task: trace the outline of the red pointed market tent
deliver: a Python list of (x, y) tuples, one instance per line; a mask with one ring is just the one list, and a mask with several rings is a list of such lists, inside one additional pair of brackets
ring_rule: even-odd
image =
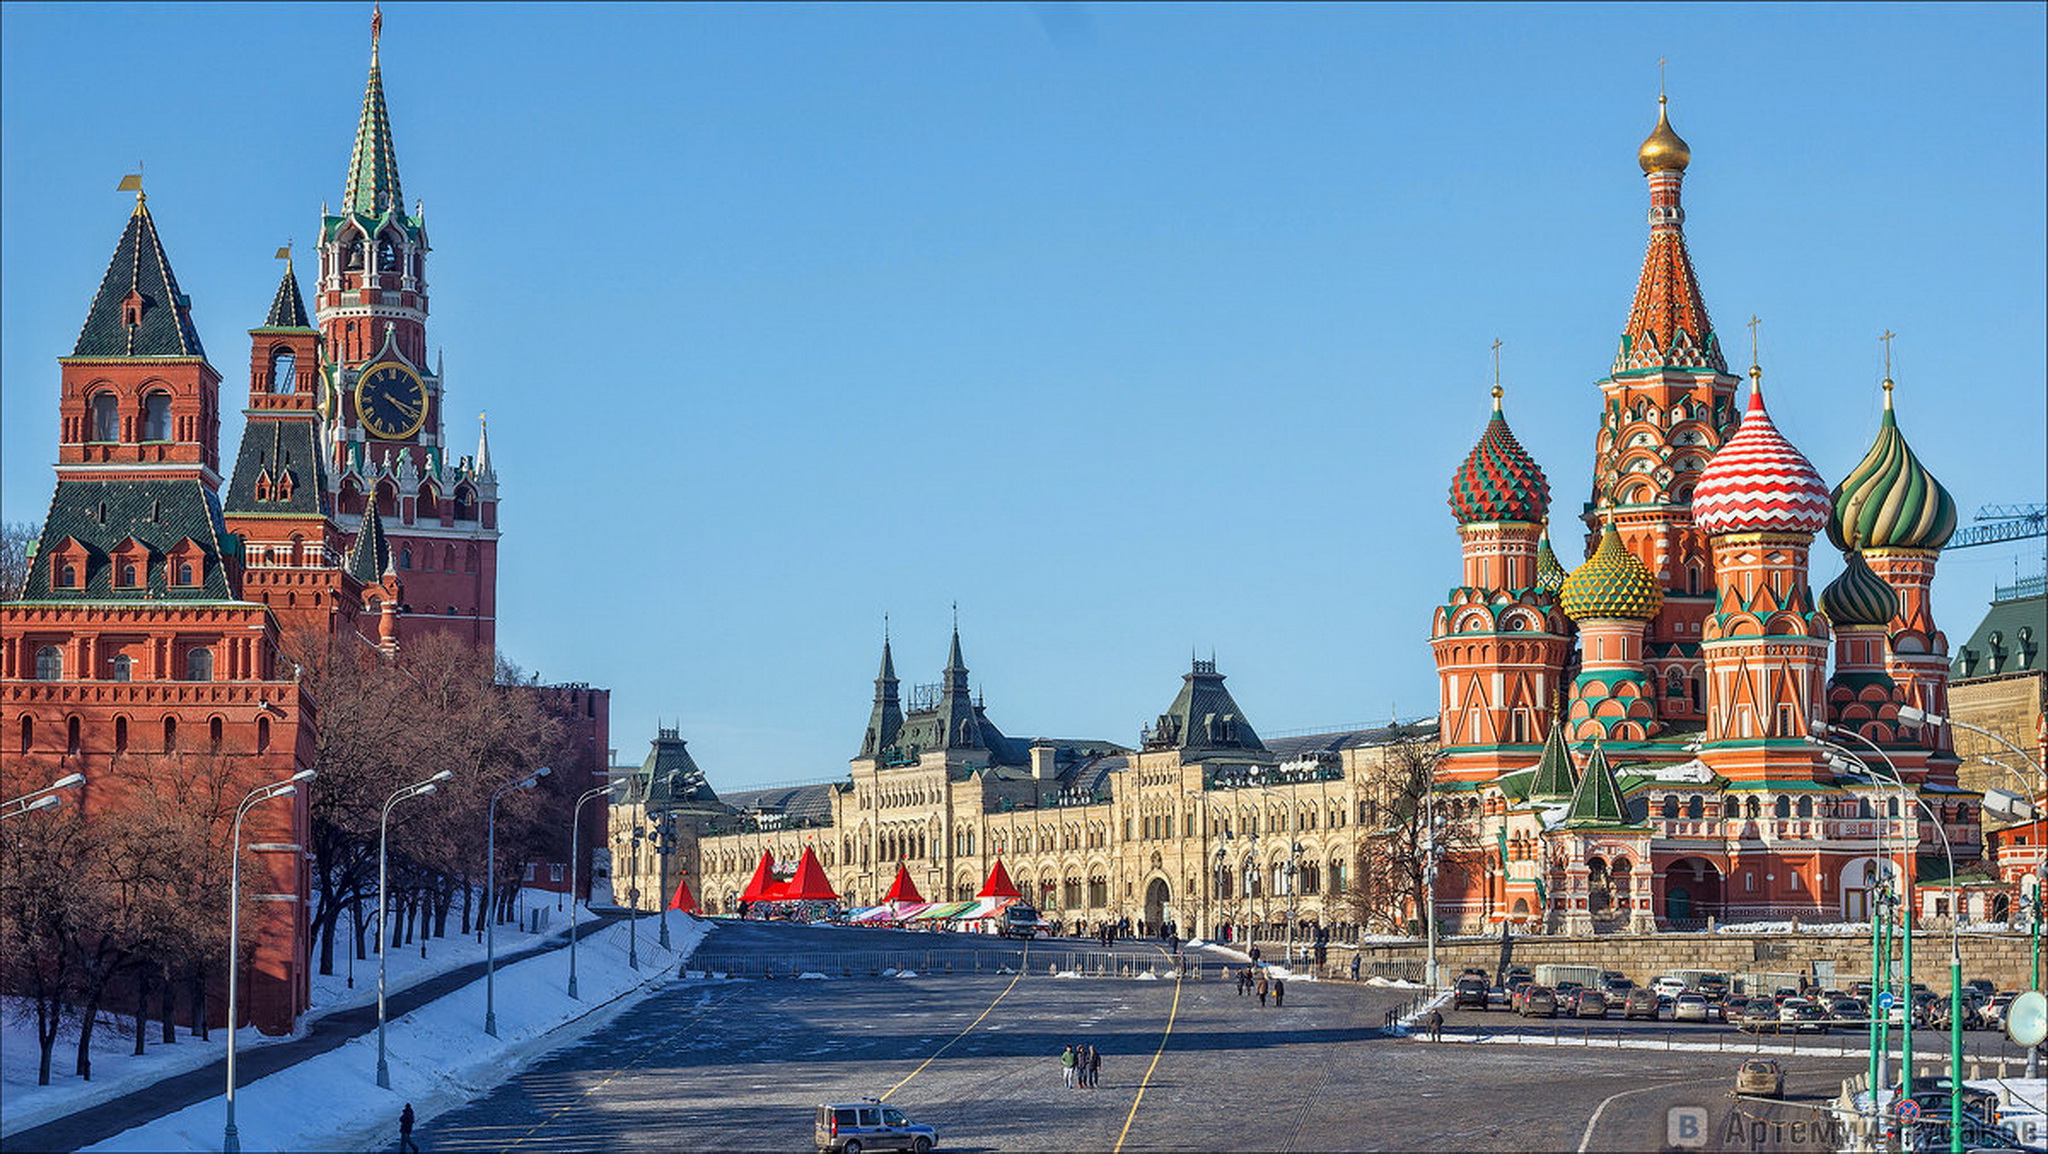
[(987, 880), (976, 896), (980, 898), (1022, 898), (1022, 894), (1014, 885), (1000, 859), (996, 859)]
[(776, 887), (773, 871), (772, 858), (768, 850), (764, 849), (754, 872), (740, 896), (739, 901), (748, 903), (777, 900), (777, 895), (773, 892)]
[(800, 901), (837, 901), (838, 895), (832, 888), (823, 871), (812, 848), (806, 846), (794, 875), (775, 896), (775, 900)]
[(924, 903), (925, 899), (920, 894), (910, 876), (904, 863), (899, 862), (898, 872), (894, 882), (884, 899), (884, 903)]
[(685, 878), (679, 878), (677, 886), (666, 908), (689, 914), (696, 914), (699, 908)]

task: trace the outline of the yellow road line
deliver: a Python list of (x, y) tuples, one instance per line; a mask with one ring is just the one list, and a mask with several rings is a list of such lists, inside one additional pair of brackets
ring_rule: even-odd
[(1136, 1114), (1169, 1039), (1175, 1021), (1182, 988), (1182, 979), (1175, 977), (1174, 996), (1167, 1023), (1158, 1048), (1145, 1074), (1112, 1154), (1121, 1151)]
[(886, 1101), (899, 1089), (919, 1074), (955, 1044), (978, 1026), (1008, 994), (1028, 970), (1028, 945), (1027, 941), (1016, 973), (1012, 980), (981, 1013), (972, 1023), (936, 1051), (907, 1076), (891, 1087), (879, 1097), (878, 1101)]

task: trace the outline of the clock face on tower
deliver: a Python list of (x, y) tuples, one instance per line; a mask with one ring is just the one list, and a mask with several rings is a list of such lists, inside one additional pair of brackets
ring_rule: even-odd
[(404, 365), (391, 361), (370, 365), (359, 374), (355, 389), (355, 408), (360, 423), (372, 436), (387, 440), (404, 440), (416, 434), (424, 422), (427, 405), (426, 389), (420, 377)]

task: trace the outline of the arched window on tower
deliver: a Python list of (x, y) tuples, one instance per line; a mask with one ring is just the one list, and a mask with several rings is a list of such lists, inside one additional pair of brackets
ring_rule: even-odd
[(91, 434), (89, 439), (95, 442), (118, 442), (120, 438), (120, 422), (119, 403), (115, 394), (109, 391), (103, 391), (93, 395), (90, 404)]
[(18, 724), (19, 734), (19, 752), (26, 755), (32, 751), (34, 736), (34, 718), (28, 714), (21, 714)]
[(116, 682), (128, 682), (132, 680), (132, 657), (124, 652), (113, 656), (109, 662), (109, 680)]
[(211, 649), (203, 646), (198, 646), (188, 650), (186, 657), (186, 675), (185, 680), (195, 682), (211, 682), (214, 678), (214, 661)]
[(153, 391), (145, 398), (143, 412), (143, 424), (141, 440), (147, 442), (168, 441), (172, 439), (171, 398), (167, 392)]
[(61, 649), (53, 644), (37, 648), (35, 660), (35, 679), (41, 681), (52, 681), (61, 680), (63, 676), (63, 655)]
[(288, 350), (281, 349), (274, 352), (270, 362), (268, 388), (272, 394), (287, 395), (296, 393), (296, 355)]

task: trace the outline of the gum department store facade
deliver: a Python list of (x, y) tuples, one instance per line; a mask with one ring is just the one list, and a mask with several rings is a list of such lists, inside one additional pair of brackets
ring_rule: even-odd
[[(1497, 384), (1490, 422), (1450, 485), (1464, 575), (1433, 616), (1441, 701), (1434, 725), (1261, 741), (1210, 662), (1198, 662), (1135, 750), (1107, 742), (1013, 739), (999, 732), (970, 693), (957, 632), (940, 683), (901, 699), (887, 642), (860, 753), (841, 782), (716, 797), (672, 731), (664, 731), (613, 826), (618, 835), (647, 810), (678, 809), (680, 864), (707, 910), (728, 913), (765, 847), (786, 870), (810, 844), (849, 905), (876, 903), (903, 861), (928, 900), (970, 897), (996, 858), (1049, 917), (1086, 924), (1125, 916), (1202, 935), (1288, 917), (1342, 932), (1360, 855), (1380, 854), (1392, 748), (1422, 740), (1434, 762), (1437, 807), (1463, 832), (1446, 840), (1436, 896), (1438, 917), (1453, 928), (1593, 932), (1691, 928), (1709, 919), (1865, 919), (1886, 862), (1923, 880), (1945, 876), (1944, 833), (1964, 874), (1982, 858), (1978, 793), (1959, 787), (1948, 733), (1902, 725), (1900, 705), (1947, 714), (1948, 650), (1928, 600), (1938, 554), (1956, 527), (1956, 504), (1905, 443), (1886, 381), (1875, 443), (1834, 488), (1772, 423), (1758, 366), (1741, 401), (1685, 246), (1680, 190), (1691, 155), (1661, 112), (1638, 157), (1650, 190), (1648, 249), (1613, 366), (1600, 382), (1592, 492), (1582, 511), (1586, 561), (1568, 574), (1551, 548), (1549, 483), (1506, 425)], [(1847, 567), (1818, 597), (1808, 584), (1809, 550), (1823, 531)], [(652, 894), (654, 858), (615, 835), (614, 864)]]

